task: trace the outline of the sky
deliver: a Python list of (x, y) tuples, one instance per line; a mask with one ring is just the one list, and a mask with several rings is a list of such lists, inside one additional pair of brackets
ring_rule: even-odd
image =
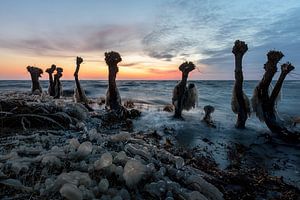
[[(63, 79), (73, 79), (76, 55), (83, 57), (84, 61), (79, 74), (80, 79), (107, 79), (107, 67), (104, 61), (104, 52), (113, 50), (120, 53), (123, 60), (119, 65), (118, 79), (175, 80), (182, 78), (177, 66), (186, 61), (193, 61), (197, 67), (190, 75), (190, 79), (197, 80), (234, 80), (234, 58), (231, 50), (235, 40), (244, 40), (248, 45), (249, 50), (244, 57), (243, 64), (244, 78), (250, 80), (261, 79), (263, 72), (263, 65), (266, 61), (266, 53), (270, 50), (281, 50), (285, 56), (280, 63), (290, 62), (297, 68), (287, 78), (300, 80), (300, 0), (230, 0), (139, 0), (112, 0), (108, 1), (96, 0), (0, 0), (0, 53), (1, 57), (0, 68), (0, 79), (29, 79), (30, 77), (26, 69), (27, 65), (40, 67), (44, 70), (54, 64), (64, 68)], [(42, 79), (48, 78), (45, 72)]]

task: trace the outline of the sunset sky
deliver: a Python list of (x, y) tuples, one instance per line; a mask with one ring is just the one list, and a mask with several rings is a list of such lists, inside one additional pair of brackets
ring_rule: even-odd
[[(81, 56), (85, 60), (80, 72), (80, 79), (107, 79), (107, 67), (104, 61), (104, 52), (113, 50), (119, 52), (124, 60), (120, 64), (118, 79), (177, 79), (181, 76), (177, 67), (184, 61), (192, 61), (198, 66), (189, 78), (198, 80), (215, 79), (233, 79), (234, 61), (231, 49), (236, 39), (244, 40), (248, 45), (249, 49), (244, 59), (244, 73), (245, 79), (261, 79), (267, 51), (272, 49), (281, 50), (285, 55), (281, 62), (291, 61), (297, 69), (288, 78), (293, 79), (300, 79), (300, 0), (294, 0), (242, 0), (188, 0), (111, 0), (107, 1), (95, 0), (0, 0), (0, 53), (1, 57), (0, 68), (0, 79), (30, 79), (26, 66), (31, 65), (37, 66), (45, 70), (53, 64), (64, 68), (64, 74), (63, 79), (73, 79), (72, 75), (75, 69), (75, 56)], [(42, 79), (47, 79), (45, 72)]]

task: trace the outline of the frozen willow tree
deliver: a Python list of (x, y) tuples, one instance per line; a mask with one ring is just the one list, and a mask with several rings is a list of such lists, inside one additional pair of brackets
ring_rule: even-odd
[(39, 79), (43, 73), (43, 70), (37, 67), (32, 66), (28, 66), (27, 69), (28, 72), (30, 73), (32, 82), (32, 91), (31, 89), (32, 94), (40, 95), (42, 93), (42, 89), (39, 82)]
[(235, 82), (232, 95), (231, 107), (233, 112), (238, 115), (236, 124), (236, 128), (243, 129), (245, 128), (245, 124), (247, 119), (250, 114), (250, 103), (248, 98), (244, 92), (243, 89), (243, 80), (242, 61), (244, 54), (247, 52), (248, 48), (247, 44), (244, 41), (236, 40), (234, 45), (232, 51), (235, 57)]
[(190, 83), (188, 87), (186, 87), (189, 73), (195, 69), (195, 65), (191, 62), (183, 62), (179, 67), (179, 69), (182, 73), (182, 78), (180, 82), (176, 85), (173, 91), (173, 94), (172, 103), (175, 107), (175, 112), (174, 117), (177, 118), (182, 118), (182, 111), (183, 109), (188, 110), (196, 106), (198, 98), (197, 91), (195, 84), (191, 84)]
[(260, 120), (265, 122), (268, 127), (273, 133), (277, 133), (285, 139), (292, 141), (299, 141), (300, 137), (299, 138), (299, 133), (293, 132), (287, 129), (284, 124), (279, 118), (277, 114), (276, 107), (276, 100), (279, 94), (286, 76), (293, 70), (294, 70), (294, 66), (288, 62), (281, 65), (281, 72), (279, 78), (276, 83), (271, 93), (269, 93), (269, 88), (273, 78), (277, 71), (277, 65), (280, 60), (284, 56), (282, 52), (278, 51), (269, 51), (267, 55), (268, 59), (264, 66), (265, 72), (262, 79), (255, 89), (252, 99), (252, 104), (253, 110), (256, 114), (256, 115)]

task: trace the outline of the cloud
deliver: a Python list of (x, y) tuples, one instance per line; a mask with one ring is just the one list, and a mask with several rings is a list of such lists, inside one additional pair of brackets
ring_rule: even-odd
[(258, 0), (250, 1), (199, 1), (195, 0), (187, 1), (180, 0), (178, 1), (169, 1), (161, 5), (154, 29), (143, 38), (144, 51), (150, 56), (159, 59), (166, 59), (170, 60), (176, 57), (187, 58), (192, 54), (200, 55), (199, 63), (211, 65), (223, 65), (227, 66), (232, 63), (232, 56), (231, 49), (234, 42), (237, 39), (245, 40), (249, 45), (251, 49), (249, 52), (261, 46), (271, 46), (271, 44), (282, 46), (281, 44), (288, 43), (292, 41), (299, 40), (299, 34), (300, 26), (296, 19), (299, 19), (299, 10), (300, 4), (296, 1), (288, 3), (277, 2), (266, 0), (263, 5)]
[(139, 47), (140, 35), (144, 30), (145, 26), (137, 24), (135, 25), (117, 25), (95, 26), (91, 26), (73, 27), (73, 29), (61, 31), (63, 34), (57, 34), (57, 32), (53, 32), (45, 34), (28, 35), (24, 38), (0, 39), (1, 44), (1, 48), (4, 48), (15, 51), (28, 54), (45, 56), (56, 57), (68, 57), (78, 53), (84, 53), (114, 50), (125, 52), (136, 51)]

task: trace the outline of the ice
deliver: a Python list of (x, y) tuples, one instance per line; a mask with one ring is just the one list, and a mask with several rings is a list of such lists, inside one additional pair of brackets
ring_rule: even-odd
[(105, 152), (107, 153), (102, 154), (101, 158), (99, 160), (95, 161), (94, 166), (96, 170), (99, 170), (107, 167), (111, 165), (112, 165), (112, 163), (113, 159), (111, 153), (109, 152)]
[(124, 171), (123, 176), (127, 186), (131, 187), (136, 185), (142, 178), (146, 171), (146, 166), (139, 161), (134, 159), (132, 159), (127, 162), (124, 168)]
[(83, 198), (83, 196), (81, 192), (77, 187), (78, 186), (69, 183), (65, 183), (67, 184), (64, 184), (60, 190), (60, 194), (64, 197), (69, 200), (82, 200)]

